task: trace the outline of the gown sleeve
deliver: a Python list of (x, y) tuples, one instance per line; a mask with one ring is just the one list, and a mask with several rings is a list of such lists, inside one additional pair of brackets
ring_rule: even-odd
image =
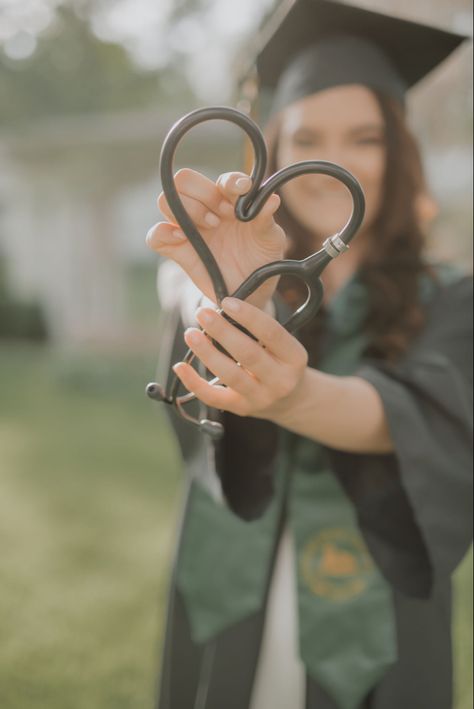
[[(273, 474), (278, 442), (278, 427), (270, 422), (248, 417), (244, 418), (229, 413), (203, 409), (197, 400), (186, 406), (186, 410), (193, 416), (199, 418), (205, 415), (224, 424), (225, 434), (222, 440), (214, 444), (194, 426), (182, 419), (170, 405), (164, 407), (172, 425), (188, 473), (201, 482), (217, 501), (228, 506), (235, 514), (245, 520), (257, 519), (264, 513), (273, 498), (274, 490)], [(161, 310), (160, 339), (157, 373), (158, 382), (169, 383), (172, 373), (170, 368), (173, 363), (181, 360), (187, 350), (184, 340), (184, 330), (191, 325), (196, 325), (194, 314), (203, 297), (185, 274), (171, 261), (164, 261), (158, 270), (157, 287)]]
[[(220, 479), (224, 497), (231, 510), (242, 519), (250, 521), (262, 516), (273, 498), (275, 490), (274, 484), (280, 437), (280, 430), (276, 424), (266, 420), (249, 417), (240, 417), (228, 412), (222, 412), (221, 420), (224, 425), (225, 434), (222, 440), (215, 444), (215, 455), (216, 471)], [(291, 312), (277, 292), (273, 298), (276, 319), (280, 322), (285, 322)]]
[[(241, 417), (224, 411), (221, 418), (225, 432), (224, 438), (215, 445), (216, 470), (221, 482), (224, 497), (231, 510), (241, 518), (249, 521), (260, 518), (271, 502), (275, 491), (275, 478), (281, 431), (278, 426), (270, 421), (248, 417)], [(273, 297), (274, 314), (279, 323), (284, 323), (292, 313), (277, 291)]]
[(216, 472), (220, 479), (223, 495), (230, 509), (239, 517), (248, 521), (257, 519), (263, 515), (274, 495), (274, 477), (279, 435), (277, 426), (269, 421), (248, 417), (240, 417), (224, 411), (221, 420), (225, 428), (225, 434), (222, 440), (215, 444), (215, 458)]
[(365, 362), (356, 374), (374, 386), (382, 400), (395, 452), (386, 455), (358, 454), (330, 451), (335, 471), (355, 506), (361, 528), (370, 549), (381, 570), (392, 584), (404, 593), (416, 597), (428, 597), (437, 581), (450, 575), (469, 548), (472, 537), (472, 279), (465, 278), (440, 289), (429, 307), (425, 327), (401, 362), (391, 366), (373, 362)]

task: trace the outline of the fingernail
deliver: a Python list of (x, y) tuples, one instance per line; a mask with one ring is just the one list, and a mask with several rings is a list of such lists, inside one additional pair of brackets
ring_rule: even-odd
[(220, 219), (214, 214), (210, 212), (208, 212), (205, 217), (205, 222), (209, 225), (215, 227), (219, 225), (220, 223)]
[(178, 239), (176, 240), (181, 240), (185, 238), (185, 234), (180, 230), (173, 230), (172, 233), (173, 238)]
[(235, 184), (238, 189), (245, 189), (250, 188), (251, 184), (251, 179), (248, 177), (242, 177), (237, 180)]
[(172, 369), (176, 374), (180, 368), (181, 369), (184, 365), (186, 363), (182, 362), (178, 362), (172, 366)]
[(214, 313), (208, 309), (203, 308), (199, 308), (196, 312), (196, 319), (202, 324), (209, 325), (214, 319)]
[(201, 335), (201, 331), (200, 330), (196, 328), (191, 327), (185, 330), (185, 337), (187, 342), (193, 344), (198, 344), (200, 340)]
[(222, 302), (222, 306), (224, 310), (232, 313), (236, 313), (240, 311), (241, 307), (241, 302), (238, 298), (226, 297)]

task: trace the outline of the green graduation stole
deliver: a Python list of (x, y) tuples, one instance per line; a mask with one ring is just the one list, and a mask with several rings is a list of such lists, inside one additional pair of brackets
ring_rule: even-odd
[(224, 503), (216, 502), (207, 490), (197, 482), (192, 482), (177, 564), (176, 584), (183, 597), (194, 642), (205, 643), (227, 628), (259, 611), (263, 605), (280, 515), (281, 495), (277, 494), (266, 512), (260, 519), (250, 522), (242, 520), (229, 510)]
[[(295, 541), (296, 553), (300, 654), (308, 672), (335, 702), (340, 709), (356, 709), (397, 658), (396, 625), (391, 588), (374, 563), (358, 526), (354, 508), (329, 466), (328, 456), (322, 446), (300, 437), (294, 457), (294, 473), (290, 497), (290, 522)], [(335, 296), (328, 314), (332, 342), (318, 367), (326, 373), (343, 376), (356, 372), (368, 339), (360, 330), (367, 308), (367, 294), (362, 282), (354, 279)]]
[(290, 518), (296, 549), (300, 654), (308, 672), (337, 704), (340, 709), (356, 709), (397, 657), (392, 595), (389, 585), (381, 576), (371, 558), (358, 528), (354, 511), (334, 475), (329, 470), (315, 474), (299, 472), (294, 476), (290, 504)]
[[(283, 449), (279, 456), (278, 493), (263, 517), (251, 523), (240, 520), (224, 505), (217, 502), (197, 482), (192, 485), (177, 567), (177, 586), (183, 596), (194, 642), (204, 643), (232, 625), (262, 609), (282, 506), (282, 480), (289, 467), (292, 477), (288, 506), (288, 515), (296, 546), (300, 654), (308, 672), (333, 699), (340, 709), (355, 709), (397, 657), (394, 611), (391, 588), (374, 565), (358, 527), (354, 509), (328, 465), (324, 449), (308, 439), (299, 438), (295, 454), (290, 453), (288, 436), (282, 435)], [(329, 328), (335, 338), (321, 366), (328, 373), (347, 375), (356, 371), (366, 342), (359, 330), (366, 306), (366, 293), (360, 282), (355, 279), (337, 295), (331, 307)]]

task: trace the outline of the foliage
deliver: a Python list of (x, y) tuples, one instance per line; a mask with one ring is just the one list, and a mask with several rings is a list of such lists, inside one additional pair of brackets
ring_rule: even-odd
[[(48, 116), (90, 112), (111, 111), (127, 108), (138, 108), (158, 102), (164, 91), (162, 79), (163, 75), (156, 71), (145, 71), (135, 66), (124, 47), (116, 43), (102, 41), (95, 36), (85, 13), (77, 13), (69, 3), (58, 8), (55, 22), (39, 39), (37, 49), (29, 59), (12, 61), (0, 53), (0, 125), (15, 125)], [(185, 81), (172, 68), (167, 73), (172, 76), (176, 91), (187, 91)]]
[(172, 8), (171, 19), (172, 21), (193, 13), (197, 13), (201, 12), (210, 5), (211, 0), (174, 0)]
[(41, 307), (36, 303), (22, 303), (11, 301), (0, 301), (0, 340), (5, 339), (45, 340), (48, 336), (47, 327)]
[(20, 302), (12, 298), (7, 289), (6, 272), (4, 262), (0, 253), (0, 340), (5, 339), (19, 339), (42, 340), (47, 339), (47, 328), (43, 312), (39, 304), (32, 302)]

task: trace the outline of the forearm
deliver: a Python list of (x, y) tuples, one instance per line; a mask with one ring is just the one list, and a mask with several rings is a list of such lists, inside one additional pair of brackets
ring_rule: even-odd
[[(185, 334), (186, 342), (200, 360), (220, 381), (223, 386), (213, 386), (200, 377), (192, 367), (184, 363), (177, 364), (174, 370), (182, 383), (206, 405), (242, 416), (265, 419), (330, 447), (348, 452), (385, 453), (393, 450), (381, 400), (375, 388), (361, 377), (340, 377), (322, 373), (307, 366), (308, 357), (305, 348), (285, 328), (257, 307), (233, 298), (225, 298), (222, 303), (223, 310), (243, 331), (212, 309), (202, 308), (197, 312), (197, 320), (208, 336), (192, 327)], [(217, 349), (213, 342), (218, 342), (230, 357)], [(245, 330), (251, 333), (254, 339), (245, 334)]]
[(355, 376), (343, 377), (326, 374), (308, 367), (297, 391), (272, 414), (271, 419), (280, 426), (330, 447), (348, 452), (379, 453), (391, 452), (393, 448), (381, 400), (375, 388), (363, 379)]

